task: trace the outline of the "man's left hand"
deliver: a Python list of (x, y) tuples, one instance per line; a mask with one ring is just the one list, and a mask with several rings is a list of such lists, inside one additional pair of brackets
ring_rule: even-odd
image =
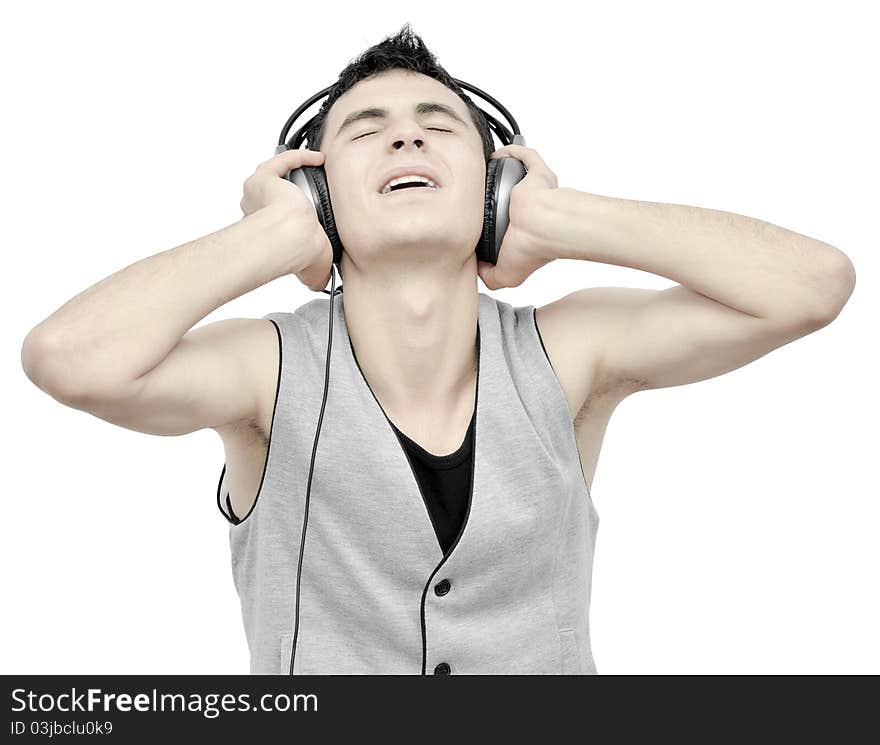
[(511, 190), (509, 209), (509, 224), (500, 248), (496, 264), (478, 260), (478, 274), (488, 289), (492, 290), (520, 285), (529, 275), (555, 258), (554, 251), (547, 238), (542, 221), (546, 216), (545, 206), (558, 187), (557, 177), (534, 149), (510, 143), (496, 151), (490, 157), (511, 156), (521, 160), (527, 170), (525, 177)]

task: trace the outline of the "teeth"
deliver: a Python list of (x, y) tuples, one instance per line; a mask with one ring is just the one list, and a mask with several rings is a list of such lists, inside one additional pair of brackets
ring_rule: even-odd
[(407, 175), (393, 179), (386, 184), (381, 193), (386, 194), (391, 191), (391, 186), (399, 184), (417, 181), (427, 184), (430, 188), (440, 188), (434, 182), (426, 177), (415, 175)]

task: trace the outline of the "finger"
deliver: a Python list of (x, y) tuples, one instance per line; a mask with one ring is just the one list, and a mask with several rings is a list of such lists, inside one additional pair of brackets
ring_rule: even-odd
[(498, 157), (508, 155), (514, 155), (514, 153), (518, 153), (517, 157), (521, 154), (527, 157), (531, 154), (537, 156), (537, 152), (534, 148), (530, 148), (525, 146), (513, 143), (511, 143), (501, 147), (492, 154), (493, 157)]
[(514, 157), (522, 161), (528, 171), (536, 170), (541, 172), (548, 177), (555, 177), (552, 171), (534, 149), (515, 144), (508, 144), (493, 153), (491, 157)]
[(280, 177), (284, 177), (291, 170), (302, 165), (318, 166), (324, 161), (324, 154), (321, 150), (316, 151), (307, 149), (289, 149), (261, 163), (256, 170), (268, 170)]

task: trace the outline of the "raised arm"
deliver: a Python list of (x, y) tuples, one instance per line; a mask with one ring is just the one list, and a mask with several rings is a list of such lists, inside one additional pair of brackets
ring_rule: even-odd
[(665, 276), (681, 284), (662, 290), (610, 287), (584, 288), (538, 309), (537, 320), (555, 348), (564, 350), (568, 359), (559, 362), (575, 380), (595, 380), (600, 387), (628, 392), (681, 385), (716, 376), (742, 366), (831, 322), (845, 305), (855, 286), (855, 270), (846, 255), (831, 245), (760, 220), (723, 211), (679, 205), (622, 200), (560, 188), (552, 201), (562, 256), (627, 266)]
[(189, 330), (220, 305), (278, 277), (292, 272), (314, 289), (321, 289), (329, 275), (333, 252), (309, 201), (295, 185), (278, 177), (301, 162), (317, 164), (323, 156), (309, 151), (289, 151), (262, 164), (245, 185), (244, 218), (218, 231), (136, 262), (81, 292), (30, 331), (23, 343), (21, 358), (26, 375), (39, 387), (63, 403), (129, 429), (160, 435), (176, 435), (258, 418), (261, 395), (256, 367), (277, 352), (276, 334), (270, 321), (255, 319), (230, 319)]

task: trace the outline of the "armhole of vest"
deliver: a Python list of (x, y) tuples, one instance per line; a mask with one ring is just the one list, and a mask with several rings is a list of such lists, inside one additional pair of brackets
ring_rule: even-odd
[(536, 316), (537, 307), (530, 305), (515, 308), (525, 340), (527, 349), (523, 350), (531, 367), (533, 376), (537, 376), (536, 383), (556, 402), (552, 404), (557, 415), (564, 416), (570, 423), (571, 417), (567, 397), (555, 369), (552, 364), (539, 329)]
[[(560, 405), (564, 408), (565, 414), (570, 425), (572, 433), (574, 433), (574, 422), (571, 420), (566, 396), (563, 388), (550, 359), (542, 339), (536, 316), (537, 307), (529, 306), (525, 309), (532, 308), (531, 312), (534, 330), (543, 351), (543, 355), (546, 360), (549, 370), (555, 384), (553, 387), (558, 391), (558, 398)], [(599, 515), (594, 505), (590, 488), (586, 485), (586, 479), (580, 454), (577, 448), (576, 440), (573, 440), (576, 450), (576, 455), (583, 485), (588, 497), (589, 507), (596, 525), (598, 525), (599, 519)]]
[(224, 463), (217, 486), (216, 501), (218, 509), (230, 525), (239, 525), (243, 523), (254, 513), (260, 498), (268, 467), (278, 403), (283, 371), (283, 351), (282, 334), (278, 323), (273, 319), (265, 315), (264, 320), (269, 320), (275, 328), (278, 345), (278, 362), (276, 387), (265, 461), (258, 489), (250, 509), (244, 517), (240, 518), (235, 514), (231, 504), (228, 488), (224, 488), (226, 473), (226, 463)]

